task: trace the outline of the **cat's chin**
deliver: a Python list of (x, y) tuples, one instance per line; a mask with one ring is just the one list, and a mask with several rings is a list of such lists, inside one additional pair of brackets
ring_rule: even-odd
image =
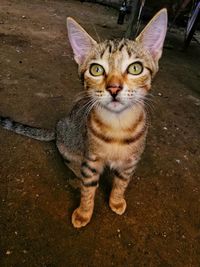
[(123, 104), (117, 101), (113, 101), (111, 102), (105, 106), (103, 107), (107, 110), (111, 112), (118, 113), (119, 113), (125, 110), (126, 108), (127, 110), (127, 106), (126, 106)]

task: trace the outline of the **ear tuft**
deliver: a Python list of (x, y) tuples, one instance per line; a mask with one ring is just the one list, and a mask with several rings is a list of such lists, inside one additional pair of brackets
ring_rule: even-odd
[(74, 58), (76, 62), (80, 65), (83, 64), (84, 61), (87, 55), (91, 50), (92, 48), (96, 43), (96, 41), (79, 25), (75, 20), (70, 17), (68, 17), (67, 20), (67, 27), (69, 40), (74, 53)]
[(162, 54), (162, 51), (165, 38), (167, 30), (167, 10), (164, 8), (159, 11), (151, 20), (140, 34), (136, 39), (136, 41), (139, 41), (151, 54), (153, 58), (157, 61), (159, 60)]

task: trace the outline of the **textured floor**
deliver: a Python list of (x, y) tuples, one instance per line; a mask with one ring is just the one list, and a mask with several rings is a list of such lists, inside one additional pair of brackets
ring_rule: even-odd
[[(53, 143), (42, 143), (0, 129), (0, 191), (1, 201), (0, 226), (0, 267), (61, 267), (90, 266), (171, 267), (200, 267), (200, 144), (199, 140), (200, 130), (200, 71), (199, 67), (200, 47), (194, 42), (186, 53), (181, 51), (183, 34), (177, 31), (168, 35), (163, 57), (160, 63), (160, 71), (155, 80), (152, 92), (154, 96), (151, 114), (152, 120), (146, 149), (131, 185), (126, 194), (128, 207), (124, 216), (117, 216), (108, 208), (108, 196), (110, 188), (110, 174), (106, 173), (102, 178), (96, 199), (94, 215), (90, 224), (85, 229), (77, 230), (72, 227), (70, 218), (73, 210), (79, 203), (79, 191), (72, 188), (69, 184), (72, 174), (64, 165)], [(66, 16), (71, 16), (77, 19), (93, 37), (102, 39), (122, 36), (125, 26), (116, 25), (117, 13), (102, 6), (76, 1), (33, 1), (1, 0), (0, 7), (0, 114), (30, 125), (53, 128), (57, 120), (65, 115), (69, 110), (75, 95), (82, 89), (77, 76), (76, 65), (72, 59), (72, 54), (66, 34), (65, 23)]]

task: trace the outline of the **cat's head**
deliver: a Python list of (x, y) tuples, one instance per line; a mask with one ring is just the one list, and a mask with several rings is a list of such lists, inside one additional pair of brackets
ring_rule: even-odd
[(163, 9), (157, 13), (140, 34), (135, 41), (126, 39), (118, 40), (108, 40), (98, 43), (76, 22), (71, 18), (67, 18), (67, 26), (69, 39), (74, 53), (74, 57), (79, 66), (80, 73), (84, 80), (85, 88), (100, 106), (113, 112), (120, 112), (138, 103), (142, 103), (150, 88), (152, 78), (158, 70), (158, 62), (162, 54), (162, 50), (167, 28), (167, 13), (166, 9)]

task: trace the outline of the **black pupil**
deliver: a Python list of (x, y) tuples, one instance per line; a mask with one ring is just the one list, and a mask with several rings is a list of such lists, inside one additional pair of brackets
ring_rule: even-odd
[(98, 65), (96, 68), (96, 72), (100, 72), (101, 70), (101, 69)]

